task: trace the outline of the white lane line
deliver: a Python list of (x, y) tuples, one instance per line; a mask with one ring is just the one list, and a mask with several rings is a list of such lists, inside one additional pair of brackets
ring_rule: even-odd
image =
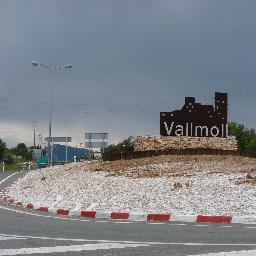
[(179, 224), (168, 224), (171, 226), (184, 226), (189, 224), (181, 223)]
[(20, 172), (16, 172), (8, 176), (4, 179), (0, 181), (0, 186), (2, 184), (7, 180), (16, 174)]
[[(57, 216), (45, 215), (34, 213), (14, 209), (6, 207), (0, 206), (0, 209), (13, 212), (19, 213), (32, 216), (47, 218), (51, 218), (55, 219), (64, 220), (76, 221), (85, 222), (90, 222), (109, 223), (115, 223), (114, 221), (108, 220), (104, 221), (106, 220), (84, 219), (73, 219), (75, 218)], [(146, 224), (157, 225), (162, 225), (167, 223), (160, 223), (146, 222)], [(171, 225), (181, 225), (179, 226), (185, 225), (189, 225), (184, 223), (179, 223), (181, 224), (168, 224)], [(203, 225), (192, 225), (195, 226), (201, 227), (205, 226), (209, 226), (210, 225), (205, 225), (201, 224)], [(251, 226), (253, 227), (242, 227), (244, 228), (248, 228), (255, 229), (256, 227), (256, 226)], [(128, 223), (130, 222), (126, 222), (124, 223)], [(135, 222), (131, 222), (129, 223), (133, 223)], [(8, 177), (10, 177), (9, 175)], [(224, 227), (223, 225), (222, 227)], [(228, 227), (227, 225), (226, 227)], [(232, 227), (231, 225), (230, 227)]]
[(165, 224), (166, 226), (166, 223), (159, 223), (149, 222), (146, 224), (153, 225), (164, 225)]
[(61, 246), (49, 247), (29, 248), (9, 249), (1, 249), (0, 254), (0, 256), (15, 255), (28, 255), (38, 253), (36, 254), (57, 253), (73, 252), (90, 251), (98, 250), (117, 249), (123, 249), (129, 247), (136, 248), (134, 247), (146, 246), (150, 246), (146, 244), (131, 244), (111, 243), (103, 243), (101, 244), (87, 244), (79, 245)]
[(28, 238), (23, 238), (21, 237), (17, 238), (19, 237), (9, 236), (4, 236), (0, 235), (0, 241), (14, 240), (21, 239), (26, 239)]
[(20, 235), (6, 234), (0, 234), (0, 236), (6, 237), (10, 237), (16, 239), (28, 238), (31, 239), (51, 240), (60, 241), (65, 241), (82, 242), (86, 242), (93, 243), (91, 242), (104, 243), (116, 243), (133, 244), (137, 244), (158, 245), (174, 245), (195, 246), (237, 246), (252, 247), (256, 247), (256, 243), (250, 244), (239, 244), (235, 243), (231, 244), (223, 243), (194, 243), (174, 242), (150, 242), (140, 241), (142, 242), (136, 241), (121, 241), (101, 240), (85, 239), (65, 238), (44, 237)]
[(32, 236), (22, 235), (4, 234), (0, 234), (0, 236), (5, 237), (16, 239), (35, 239), (46, 240), (63, 241), (82, 242), (86, 242), (93, 243), (91, 242), (106, 243), (122, 243), (135, 244), (135, 243), (139, 244), (143, 243), (142, 244), (146, 243), (149, 244), (152, 242), (147, 242), (129, 241), (125, 241), (101, 240), (86, 239), (68, 238), (57, 237)]
[(219, 226), (222, 228), (230, 228), (234, 226), (231, 225), (229, 226)]
[[(27, 215), (39, 217), (50, 218), (64, 220), (76, 221), (85, 222), (92, 222), (107, 223), (111, 223), (126, 224), (130, 224), (134, 222), (124, 221), (116, 221), (110, 220), (106, 221), (104, 220), (86, 219), (77, 219), (68, 217), (54, 216), (48, 215), (44, 215), (36, 213), (26, 212), (27, 211), (18, 210), (2, 206), (0, 206), (0, 210), (1, 209), (18, 213), (21, 213)], [(158, 224), (162, 224), (164, 223), (160, 223)]]
[(64, 238), (44, 237), (20, 235), (6, 234), (0, 234), (2, 236), (7, 237), (18, 238), (16, 239), (25, 238), (36, 239), (49, 240), (64, 241), (83, 242), (89, 242), (108, 243), (116, 243), (141, 244), (158, 245), (179, 245), (198, 246), (255, 246), (256, 248), (256, 243), (252, 244), (238, 244), (210, 243), (192, 243), (172, 242), (150, 242), (140, 241), (142, 242), (136, 241), (122, 241), (116, 240), (118, 241), (108, 240), (102, 240), (84, 239)]
[(7, 210), (5, 211), (10, 211), (23, 214), (33, 216), (46, 218), (50, 218), (62, 220), (78, 221), (83, 222), (92, 222), (92, 220), (82, 219), (77, 219), (65, 217), (56, 216), (44, 215), (33, 213), (28, 212), (19, 210), (13, 209), (6, 207), (0, 206), (0, 209)]
[(102, 221), (98, 220), (98, 221), (94, 219), (77, 219), (68, 217), (54, 216), (48, 215), (44, 215), (36, 213), (26, 212), (27, 211), (18, 210), (6, 207), (0, 206), (0, 210), (1, 209), (18, 213), (21, 213), (27, 215), (39, 217), (50, 218), (64, 220), (76, 221), (85, 222), (91, 222), (108, 223), (129, 224), (134, 222), (132, 222), (126, 221), (128, 222), (122, 221), (124, 222), (119, 221), (118, 223), (118, 221), (114, 222), (116, 221), (107, 220), (109, 221), (100, 220)]
[[(256, 254), (256, 250), (244, 250), (242, 251), (234, 251), (228, 252), (212, 253), (196, 255), (193, 255), (194, 256), (255, 256)], [(188, 255), (191, 256), (192, 256), (192, 255)]]
[(198, 225), (194, 225), (192, 226), (201, 227), (205, 227), (210, 225), (199, 224)]
[(128, 222), (124, 221), (113, 221), (110, 223), (121, 224), (130, 224), (134, 222), (130, 222), (126, 221)]

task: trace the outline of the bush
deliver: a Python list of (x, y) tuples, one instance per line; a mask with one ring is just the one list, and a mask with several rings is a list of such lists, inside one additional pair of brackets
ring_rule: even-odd
[(132, 152), (134, 151), (134, 147), (133, 143), (134, 141), (134, 137), (131, 136), (129, 137), (123, 141), (115, 145), (116, 144), (112, 144), (110, 145), (106, 148), (104, 150), (105, 154), (107, 152), (115, 151), (122, 152)]
[(22, 156), (23, 159), (28, 160), (32, 160), (32, 151), (28, 149), (26, 145), (23, 143), (19, 143), (16, 147), (11, 149), (11, 153), (17, 156)]
[(235, 136), (238, 142), (238, 146), (239, 150), (244, 152), (251, 153), (256, 153), (256, 133), (254, 129), (249, 129), (244, 126), (245, 125), (234, 123), (236, 122), (232, 122), (230, 123), (229, 124), (229, 135)]
[(0, 160), (4, 160), (3, 159), (5, 155), (7, 150), (6, 144), (1, 138), (0, 140)]
[(14, 163), (14, 155), (9, 151), (7, 151), (4, 157), (4, 160), (6, 164), (10, 164)]

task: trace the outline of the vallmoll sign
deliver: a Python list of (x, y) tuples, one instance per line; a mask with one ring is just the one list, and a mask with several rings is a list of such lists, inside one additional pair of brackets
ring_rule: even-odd
[(176, 110), (172, 112), (160, 112), (160, 135), (165, 136), (181, 136), (204, 137), (221, 137), (226, 138), (228, 135), (227, 112), (227, 93), (215, 92), (215, 106), (209, 105), (204, 105), (195, 102), (195, 97), (186, 97), (184, 106), (180, 110)]

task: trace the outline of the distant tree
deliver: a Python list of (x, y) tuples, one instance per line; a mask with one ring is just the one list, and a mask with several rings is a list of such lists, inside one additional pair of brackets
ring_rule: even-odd
[(26, 147), (25, 143), (20, 143), (16, 146), (17, 150), (26, 150), (27, 149), (27, 145)]
[(7, 149), (4, 157), (4, 161), (6, 164), (10, 164), (14, 162), (15, 158), (14, 160), (14, 155), (12, 153), (9, 149)]
[(6, 144), (1, 138), (0, 141), (0, 159), (2, 160), (4, 157), (7, 150)]
[(256, 153), (256, 133), (254, 129), (249, 129), (244, 126), (244, 125), (233, 122), (229, 123), (229, 135), (235, 136), (238, 142), (238, 144), (239, 150), (244, 151), (250, 153)]
[(246, 146), (246, 147), (245, 151), (251, 153), (256, 153), (256, 138), (251, 139), (250, 141)]
[(123, 141), (115, 145), (116, 144), (112, 144), (110, 145), (106, 148), (105, 148), (104, 152), (116, 151), (120, 152), (127, 151), (134, 151), (134, 144), (133, 146), (134, 137), (131, 136), (129, 137)]
[(28, 160), (32, 160), (32, 151), (28, 149), (26, 145), (24, 144), (26, 143), (19, 143), (16, 147), (11, 149), (11, 153), (17, 156), (22, 156), (23, 159)]

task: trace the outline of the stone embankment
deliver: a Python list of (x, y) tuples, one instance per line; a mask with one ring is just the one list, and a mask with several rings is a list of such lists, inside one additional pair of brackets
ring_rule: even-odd
[(188, 137), (182, 136), (178, 137), (168, 136), (137, 136), (134, 141), (134, 150), (137, 151), (158, 150), (177, 149), (182, 149), (189, 148), (193, 149), (198, 148), (213, 149), (230, 150), (235, 151), (233, 150), (238, 150), (237, 140), (234, 138), (230, 138), (208, 137)]
[(29, 206), (33, 205), (35, 209), (47, 209), (62, 209), (76, 211), (84, 210), (91, 211), (111, 212), (168, 213), (174, 215), (256, 216), (256, 181), (255, 177), (256, 159), (236, 156), (177, 156), (169, 155), (149, 158), (107, 162), (97, 161), (73, 163), (29, 172), (26, 176), (5, 191), (6, 196)]

